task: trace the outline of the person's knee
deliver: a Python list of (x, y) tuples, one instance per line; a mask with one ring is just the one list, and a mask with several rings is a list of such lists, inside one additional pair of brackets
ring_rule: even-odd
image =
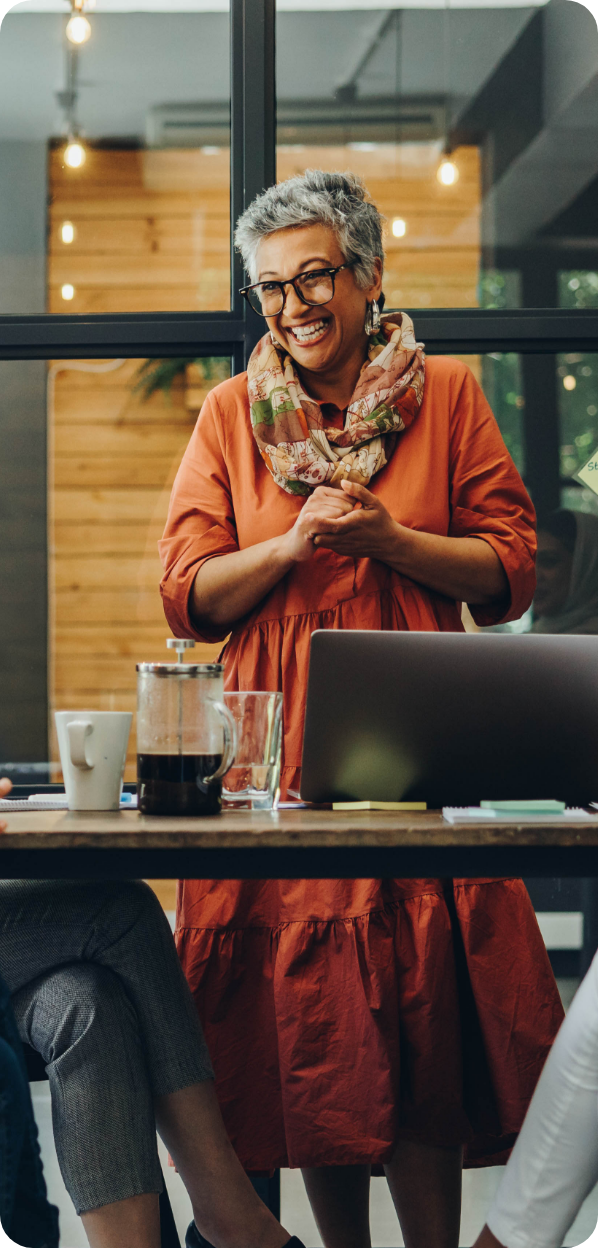
[(103, 924), (106, 929), (116, 932), (120, 929), (126, 931), (145, 922), (153, 924), (157, 921), (164, 922), (163, 910), (154, 892), (143, 880), (107, 882), (100, 886), (104, 894), (104, 908)]
[(15, 996), (15, 1008), (21, 1034), (42, 1056), (47, 1064), (54, 1063), (75, 1046), (101, 1048), (122, 1029), (124, 1015), (133, 1012), (133, 1008), (117, 975), (107, 968), (94, 963), (79, 963), (57, 969)]

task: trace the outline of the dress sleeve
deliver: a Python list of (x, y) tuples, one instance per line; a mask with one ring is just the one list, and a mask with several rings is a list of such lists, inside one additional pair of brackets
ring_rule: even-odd
[(492, 412), (480, 387), (469, 369), (462, 364), (452, 380), (450, 444), (450, 499), (451, 507), (450, 536), (480, 538), (488, 542), (499, 557), (509, 582), (510, 602), (487, 606), (468, 605), (474, 620), (480, 627), (520, 618), (530, 605), (535, 591), (535, 562), (536, 542), (534, 509), (520, 476), (507, 450)]
[(221, 641), (228, 635), (228, 629), (198, 631), (189, 616), (189, 599), (195, 577), (202, 564), (212, 557), (238, 551), (237, 536), (228, 470), (225, 458), (221, 413), (215, 395), (209, 394), (205, 401), (173, 486), (165, 531), (158, 545), (164, 571), (160, 587), (166, 619), (174, 635), (209, 642)]

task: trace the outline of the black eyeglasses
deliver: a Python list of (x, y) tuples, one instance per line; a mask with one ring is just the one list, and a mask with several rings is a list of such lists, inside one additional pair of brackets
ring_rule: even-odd
[(283, 311), (286, 300), (286, 287), (291, 285), (299, 299), (308, 306), (314, 306), (326, 304), (333, 298), (335, 290), (335, 277), (338, 272), (352, 267), (354, 262), (347, 262), (339, 266), (307, 271), (285, 281), (271, 281), (258, 283), (242, 288), (240, 292), (255, 312), (264, 317), (276, 316)]

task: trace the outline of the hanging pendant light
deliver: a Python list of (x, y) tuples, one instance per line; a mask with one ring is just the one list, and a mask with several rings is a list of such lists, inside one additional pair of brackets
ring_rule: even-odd
[(459, 180), (459, 169), (449, 153), (445, 153), (439, 165), (436, 176), (440, 184), (444, 186), (452, 186)]
[(86, 6), (85, 0), (71, 0), (71, 5), (72, 13), (66, 27), (66, 35), (69, 41), (78, 47), (88, 41), (91, 35), (92, 31), (91, 25), (83, 10)]
[(87, 154), (84, 146), (77, 137), (70, 137), (64, 151), (64, 159), (65, 163), (69, 168), (76, 169), (81, 168), (85, 163)]

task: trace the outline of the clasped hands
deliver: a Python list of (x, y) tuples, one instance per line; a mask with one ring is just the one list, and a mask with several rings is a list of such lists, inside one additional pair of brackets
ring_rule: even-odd
[(354, 482), (343, 480), (338, 488), (320, 485), (307, 500), (288, 536), (292, 558), (299, 563), (312, 557), (315, 548), (324, 547), (342, 555), (357, 558), (368, 557), (386, 561), (397, 549), (401, 528), (376, 496), (364, 487)]

